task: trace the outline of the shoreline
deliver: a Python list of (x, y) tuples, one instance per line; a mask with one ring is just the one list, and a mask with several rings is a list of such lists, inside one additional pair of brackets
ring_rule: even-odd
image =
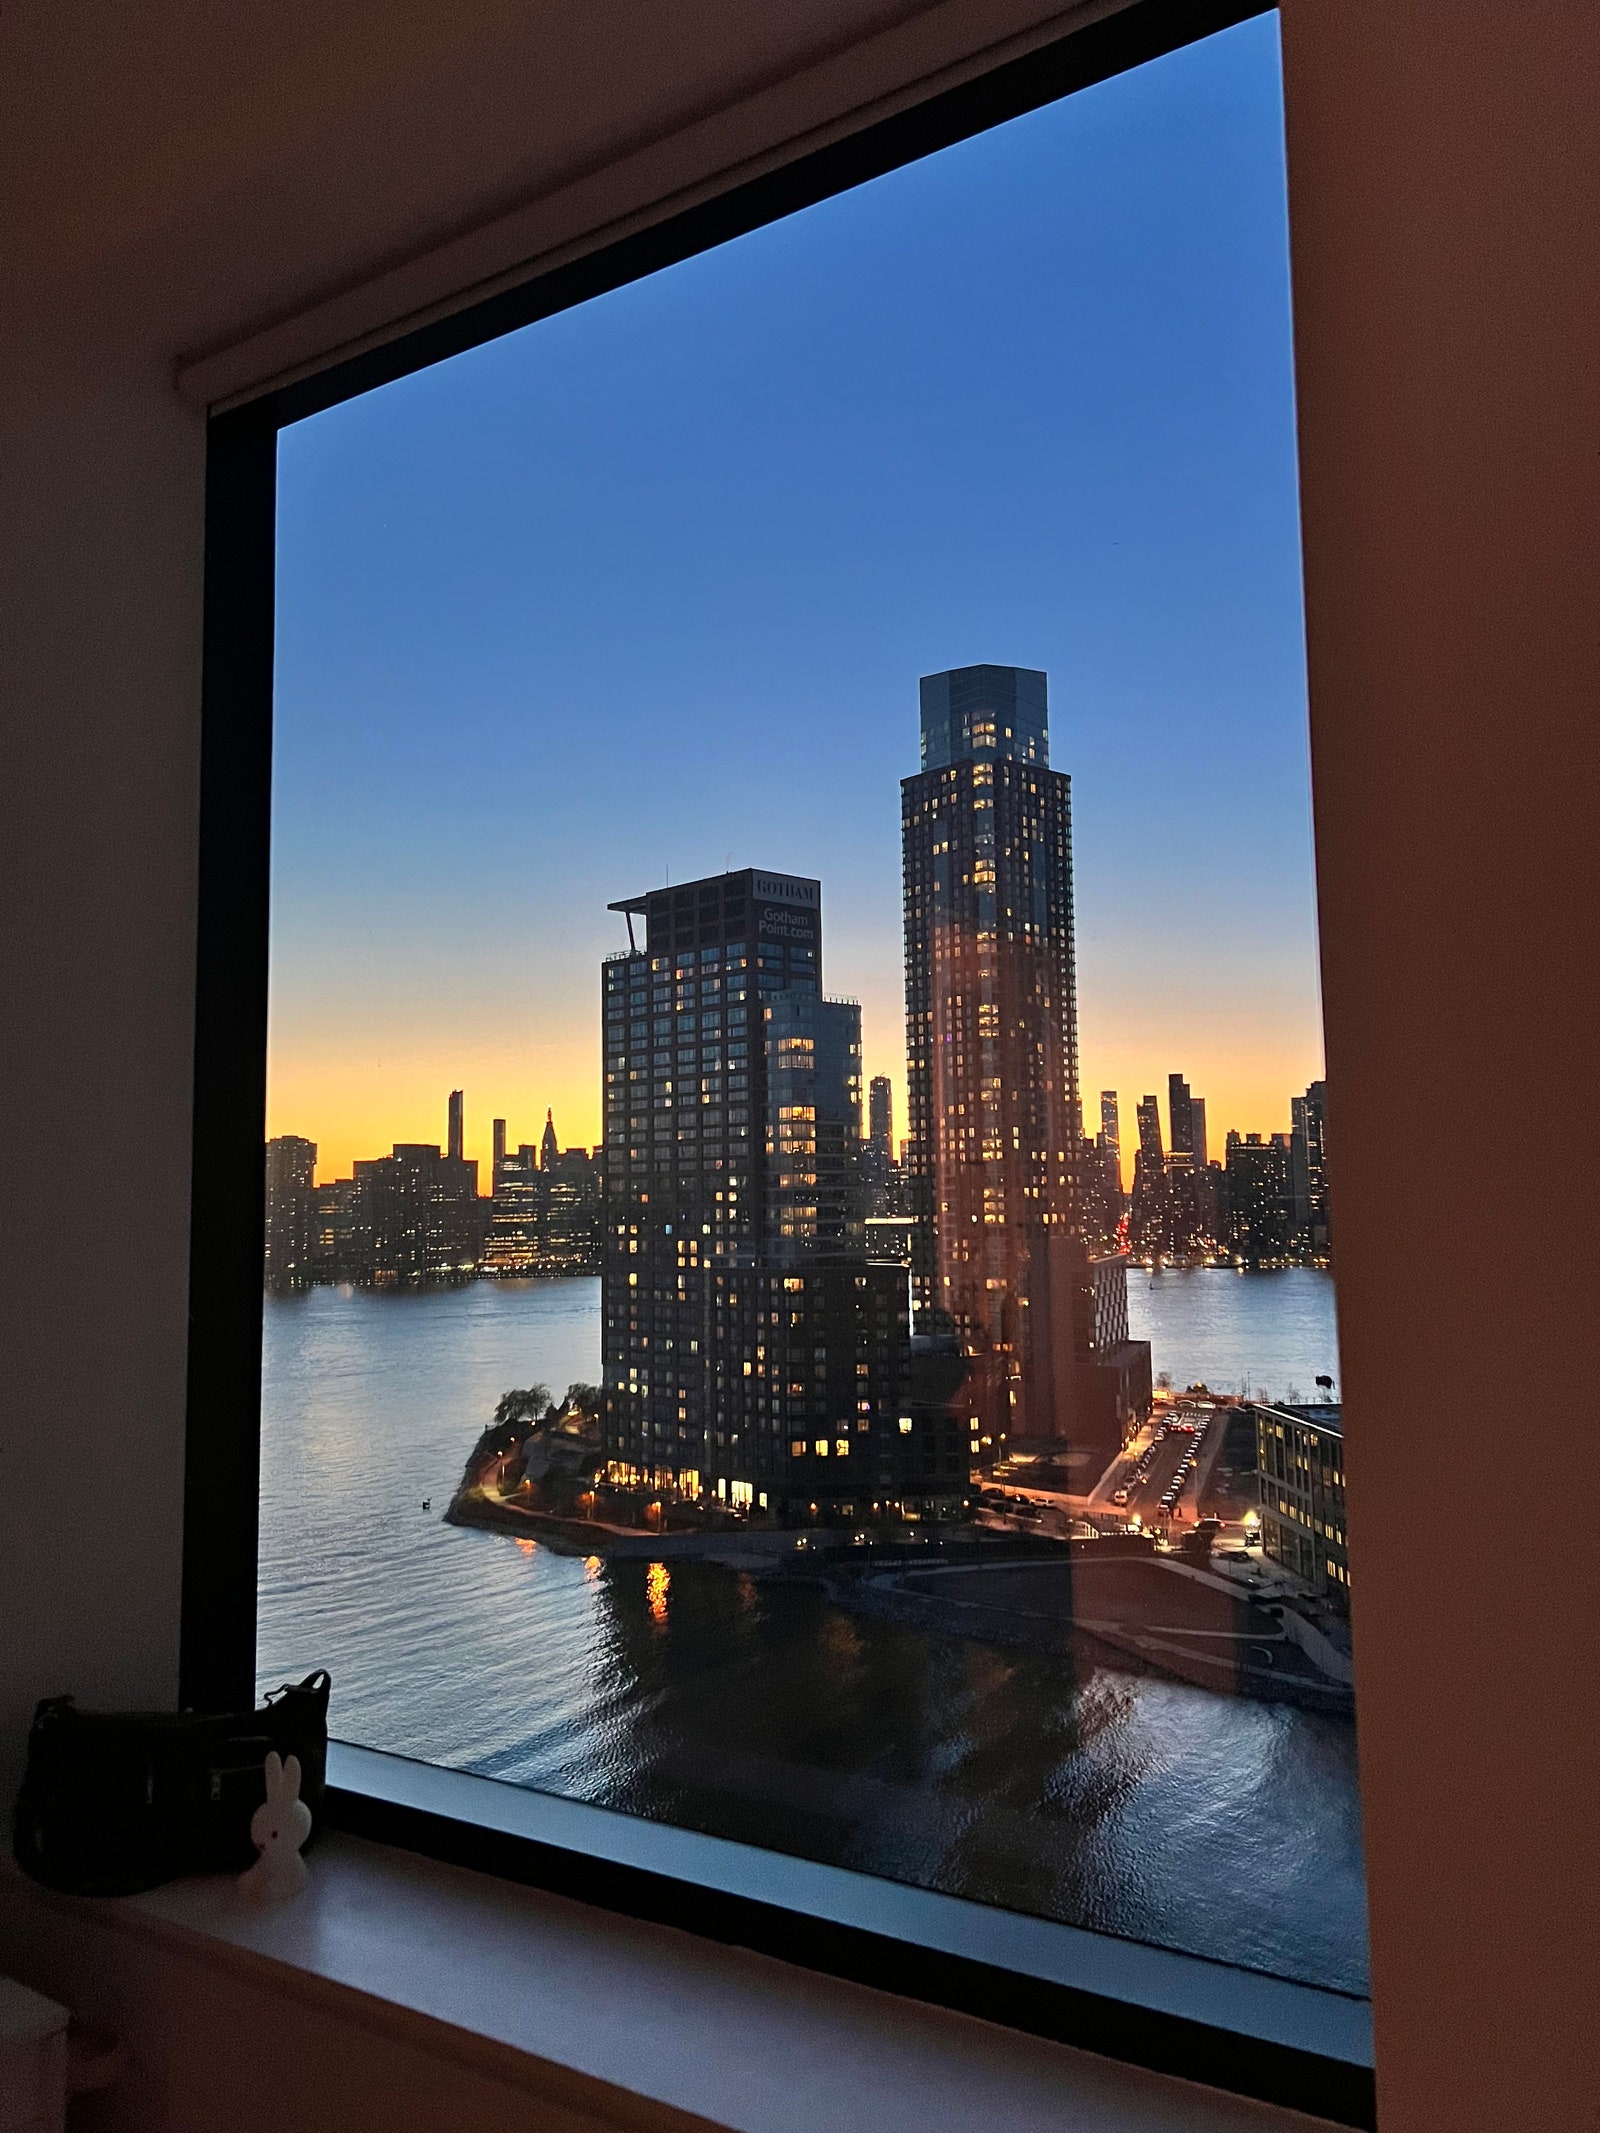
[[(782, 1584), (810, 1587), (847, 1612), (890, 1621), (923, 1634), (1065, 1658), (1084, 1643), (1124, 1668), (1262, 1702), (1289, 1703), (1331, 1718), (1354, 1721), (1353, 1687), (1324, 1664), (1291, 1608), (1271, 1616), (1222, 1575), (1157, 1555), (1100, 1549), (1103, 1543), (1054, 1543), (954, 1561), (938, 1542), (901, 1541), (887, 1562), (888, 1541), (865, 1559), (839, 1561), (849, 1544), (841, 1537), (789, 1530), (651, 1533), (509, 1504), (471, 1486), (459, 1490), (443, 1521), (538, 1542), (560, 1556), (583, 1559), (705, 1564)], [(1108, 1585), (1123, 1585), (1122, 1606), (1108, 1606)], [(815, 1554), (801, 1559), (797, 1544), (815, 1545)]]

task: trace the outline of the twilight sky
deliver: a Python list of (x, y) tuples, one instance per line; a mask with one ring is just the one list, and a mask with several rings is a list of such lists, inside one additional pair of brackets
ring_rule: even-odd
[(316, 1139), (322, 1179), (400, 1139), (444, 1140), (446, 1092), (460, 1085), (485, 1190), (491, 1117), (533, 1141), (551, 1104), (563, 1143), (600, 1137), (598, 960), (626, 939), (607, 902), (650, 886), (750, 864), (822, 877), (825, 989), (863, 1000), (867, 1073), (891, 1071), (904, 1129), (898, 779), (916, 770), (918, 675), (983, 660), (1048, 670), (1053, 765), (1073, 775), (1083, 1092), (1092, 1127), (1102, 1086), (1120, 1090), (1127, 1149), (1136, 1099), (1178, 1069), (1207, 1100), (1209, 1132), (1286, 1130), (1289, 1096), (1320, 1072), (1277, 28), (1266, 16), (703, 256), (298, 425), (281, 438), (270, 1130)]

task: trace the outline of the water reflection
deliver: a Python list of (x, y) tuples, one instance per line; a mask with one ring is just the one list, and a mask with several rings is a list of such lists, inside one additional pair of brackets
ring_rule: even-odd
[[(762, 1845), (1348, 1989), (1365, 1989), (1366, 1961), (1353, 1731), (1339, 1720), (1123, 1671), (1100, 1653), (1013, 1650), (840, 1610), (819, 1591), (702, 1564), (583, 1560), (492, 1533), (448, 1527), (418, 1504), (447, 1501), (475, 1435), (506, 1385), (590, 1378), (598, 1345), (598, 1283), (490, 1284), (406, 1299), (328, 1290), (268, 1303), (263, 1467), (260, 1672), (265, 1683), (326, 1663), (335, 1676), (334, 1728), (340, 1737)], [(1232, 1298), (1251, 1284), (1214, 1276)]]

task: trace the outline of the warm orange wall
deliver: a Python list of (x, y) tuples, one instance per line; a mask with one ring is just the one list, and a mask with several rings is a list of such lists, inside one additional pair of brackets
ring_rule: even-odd
[[(1285, 37), (1314, 759), (1363, 1773), (1368, 1838), (1383, 2133), (1562, 2133), (1599, 2124), (1589, 2048), (1594, 2010), (1597, 1600), (1594, 1545), (1594, 1078), (1597, 909), (1595, 727), (1600, 712), (1596, 278), (1600, 20), (1589, 0), (1287, 0)], [(1554, 1152), (1523, 1124), (1550, 1106), (1571, 1126)]]

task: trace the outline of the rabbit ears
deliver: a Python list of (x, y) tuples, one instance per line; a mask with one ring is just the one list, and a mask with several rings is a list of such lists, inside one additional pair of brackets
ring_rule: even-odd
[(301, 1768), (298, 1758), (291, 1754), (284, 1762), (275, 1751), (270, 1751), (265, 1760), (266, 1794), (268, 1802), (275, 1805), (283, 1805), (298, 1800), (301, 1781)]

